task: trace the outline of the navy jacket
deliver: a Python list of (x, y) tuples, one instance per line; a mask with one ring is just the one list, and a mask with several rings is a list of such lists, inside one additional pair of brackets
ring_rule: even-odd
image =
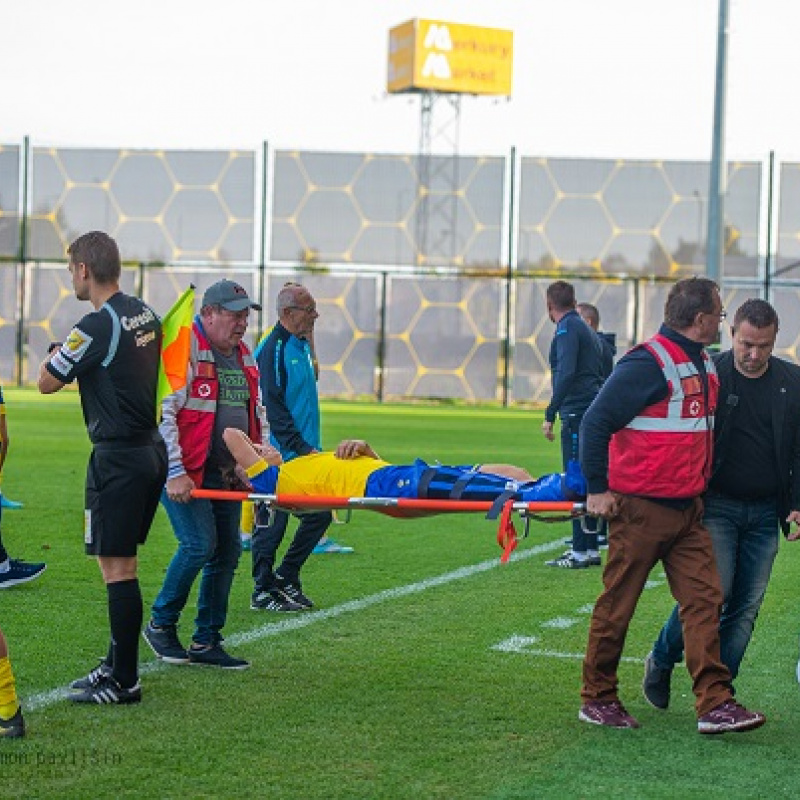
[(573, 310), (563, 316), (557, 324), (550, 350), (549, 361), (552, 373), (552, 398), (545, 412), (545, 420), (554, 423), (557, 412), (563, 418), (566, 414), (577, 413), (582, 414), (593, 401), (602, 383), (602, 352), (599, 337), (581, 318), (577, 311)]
[(613, 370), (614, 364), (614, 358), (617, 352), (616, 341), (616, 334), (597, 331), (597, 335), (600, 341), (602, 354), (601, 371), (603, 381), (607, 380)]

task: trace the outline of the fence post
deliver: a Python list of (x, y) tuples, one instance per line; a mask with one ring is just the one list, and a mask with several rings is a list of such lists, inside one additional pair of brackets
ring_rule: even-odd
[(510, 153), (508, 208), (508, 249), (505, 282), (505, 327), (503, 343), (502, 406), (507, 407), (509, 403), (512, 348), (511, 344), (512, 326), (514, 319), (512, 304), (513, 296), (512, 288), (514, 277), (514, 266), (516, 255), (515, 197), (516, 187), (516, 147), (512, 147)]
[(17, 326), (15, 347), (16, 351), (16, 360), (17, 386), (21, 387), (23, 383), (24, 353), (26, 341), (25, 330), (25, 311), (27, 280), (28, 241), (28, 194), (29, 176), (30, 142), (28, 135), (23, 138), (22, 159), (22, 189), (18, 255), (19, 271), (19, 290), (17, 294)]
[(377, 362), (376, 367), (377, 371), (376, 390), (376, 394), (378, 402), (382, 403), (384, 399), (385, 381), (386, 333), (387, 283), (387, 273), (383, 270), (380, 274), (380, 292), (379, 325), (377, 347)]

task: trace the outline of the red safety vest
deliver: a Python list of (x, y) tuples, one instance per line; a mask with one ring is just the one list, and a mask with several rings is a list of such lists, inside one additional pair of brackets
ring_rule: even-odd
[[(183, 465), (187, 474), (198, 487), (202, 486), (204, 465), (211, 447), (219, 390), (219, 384), (214, 356), (209, 342), (195, 320), (192, 330), (198, 345), (197, 359), (191, 384), (188, 389), (187, 403), (177, 414), (177, 425)], [(248, 409), (249, 427), (248, 436), (255, 442), (261, 442), (261, 424), (256, 410), (259, 388), (259, 374), (254, 360), (247, 346), (242, 341), (237, 348), (239, 359), (248, 384), (249, 394)]]
[(702, 378), (684, 349), (669, 339), (659, 334), (641, 345), (653, 355), (661, 368), (670, 390), (665, 399), (644, 409), (622, 429), (612, 436), (609, 449), (609, 489), (620, 493), (661, 498), (689, 498), (701, 495), (705, 490), (710, 477), (713, 445), (713, 419), (719, 392), (719, 380), (712, 360), (704, 351), (703, 358), (708, 379), (708, 397), (704, 394)]

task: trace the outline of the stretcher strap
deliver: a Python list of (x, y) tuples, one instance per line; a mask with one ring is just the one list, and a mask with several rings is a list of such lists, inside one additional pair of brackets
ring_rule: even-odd
[(516, 549), (518, 542), (518, 538), (512, 517), (512, 513), (514, 509), (514, 501), (510, 499), (504, 503), (500, 517), (497, 539), (499, 545), (503, 551), (500, 560), (503, 564), (507, 563), (512, 552)]
[(487, 519), (492, 520), (498, 517), (508, 501), (516, 498), (516, 493), (512, 490), (507, 490), (499, 495), (492, 503), (492, 505), (486, 516)]

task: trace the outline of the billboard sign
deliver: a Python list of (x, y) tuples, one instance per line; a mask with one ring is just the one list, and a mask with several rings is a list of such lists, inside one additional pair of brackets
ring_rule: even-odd
[(513, 50), (513, 32), (504, 30), (431, 20), (414, 19), (392, 28), (389, 33), (388, 75), (387, 88), (390, 93), (425, 91), (439, 91), (445, 93), (510, 96), (512, 88)]

